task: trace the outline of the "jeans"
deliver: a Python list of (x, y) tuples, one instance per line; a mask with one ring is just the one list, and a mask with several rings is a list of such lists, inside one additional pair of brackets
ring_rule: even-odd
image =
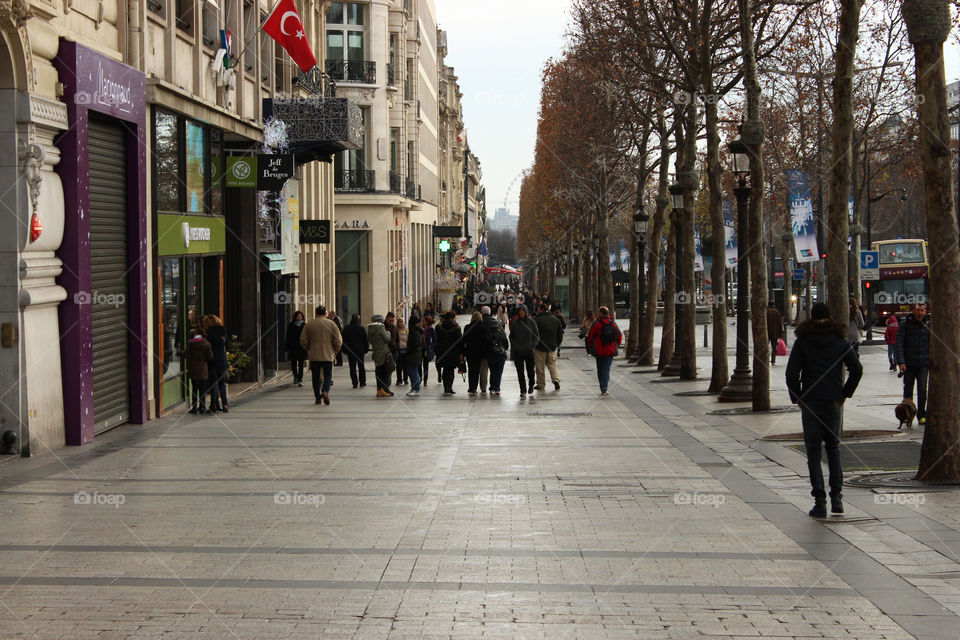
[(301, 383), (303, 378), (304, 372), (305, 360), (297, 359), (292, 359), (290, 362), (293, 376), (293, 380), (294, 384)]
[(843, 408), (839, 403), (805, 403), (802, 408), (802, 421), (808, 466), (812, 488), (811, 494), (818, 502), (825, 501), (826, 495), (821, 464), (821, 442), (825, 446), (828, 460), (830, 497), (838, 499), (842, 496), (843, 474), (839, 445), (841, 436)]
[(504, 366), (505, 366), (506, 359), (505, 355), (500, 357), (489, 357), (487, 360), (489, 371), (489, 390), (492, 392), (500, 392), (500, 388)]
[(546, 371), (550, 372), (551, 381), (559, 381), (559, 376), (557, 368), (557, 351), (548, 351), (535, 350), (534, 354), (536, 375), (536, 387), (539, 389), (545, 389), (546, 383)]
[(218, 365), (211, 363), (210, 368), (211, 379), (208, 382), (210, 386), (209, 390), (210, 394), (210, 405), (211, 409), (221, 409), (228, 406), (226, 389), (227, 365)]
[(348, 354), (349, 367), (351, 380), (354, 387), (366, 385), (366, 377), (365, 364), (362, 357), (358, 357)]
[(312, 374), (312, 381), (315, 400), (321, 400), (321, 394), (329, 393), (332, 383), (332, 361), (316, 362), (310, 361), (310, 370)]
[(421, 367), (419, 366), (407, 366), (407, 373), (411, 387), (411, 391), (418, 392), (421, 390)]
[(887, 344), (888, 350), (888, 360), (891, 362), (895, 362), (896, 358), (896, 354), (895, 353), (896, 349), (894, 344)]
[[(515, 354), (513, 358), (519, 381), (521, 393), (532, 392), (535, 382), (535, 365), (533, 352), (528, 354)], [(526, 371), (526, 379), (523, 372)]]
[(398, 385), (403, 382), (407, 382), (408, 378), (408, 374), (406, 364), (406, 350), (400, 350), (396, 355), (396, 381)]
[(205, 399), (207, 380), (197, 379), (190, 379), (190, 398), (191, 410), (198, 411), (205, 411), (206, 409)]
[(596, 356), (597, 370), (600, 392), (607, 392), (610, 378), (610, 371), (613, 360), (613, 356)]
[(444, 392), (449, 392), (453, 391), (453, 383), (457, 369), (457, 364), (452, 365), (441, 365), (441, 377), (444, 389)]
[(430, 365), (433, 359), (427, 359), (425, 356), (422, 362), (422, 381), (425, 386), (428, 382), (430, 369)]
[(468, 392), (475, 393), (480, 382), (482, 358), (467, 357), (468, 377)]
[(929, 367), (925, 366), (913, 366), (907, 365), (904, 375), (903, 382), (904, 390), (903, 397), (912, 399), (913, 395), (914, 382), (916, 382), (917, 388), (917, 419), (926, 417), (925, 413), (927, 397), (927, 387)]

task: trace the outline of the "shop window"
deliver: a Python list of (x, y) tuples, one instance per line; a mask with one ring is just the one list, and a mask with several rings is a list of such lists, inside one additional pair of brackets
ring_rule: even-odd
[[(260, 49), (260, 76), (261, 84), (269, 90), (271, 63), (273, 59), (273, 39), (261, 34)], [(261, 12), (260, 17), (260, 24), (263, 24), (267, 18), (267, 14)]]
[(176, 24), (178, 29), (188, 34), (193, 35), (194, 21), (194, 0), (175, 0), (176, 6)]
[(202, 38), (204, 46), (215, 49), (219, 47), (220, 13), (219, 3), (211, 0), (201, 0), (202, 14)]
[(209, 211), (215, 215), (223, 215), (223, 190), (224, 174), (222, 169), (223, 165), (223, 149), (222, 134), (221, 130), (210, 128), (209, 133), (209, 147), (210, 169), (208, 173), (210, 182), (209, 189)]
[(180, 179), (180, 153), (177, 116), (159, 111), (154, 113), (154, 183), (156, 196), (156, 207), (158, 211), (180, 211), (179, 193)]
[(160, 260), (161, 282), (161, 314), (162, 326), (161, 331), (162, 339), (162, 377), (164, 381), (179, 377), (182, 372), (180, 353), (184, 346), (182, 326), (180, 320), (184, 313), (181, 306), (182, 302), (182, 284), (180, 266), (181, 258), (164, 258)]
[(218, 215), (223, 215), (223, 158), (222, 131), (159, 109), (154, 111), (153, 124), (154, 152), (154, 210), (159, 212), (212, 213)]
[(205, 165), (206, 149), (204, 130), (203, 126), (188, 120), (185, 125), (186, 179), (186, 210), (191, 213), (203, 213), (205, 209), (206, 177)]

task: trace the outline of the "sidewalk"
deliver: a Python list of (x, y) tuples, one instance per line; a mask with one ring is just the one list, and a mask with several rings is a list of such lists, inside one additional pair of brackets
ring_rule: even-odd
[[(560, 366), (563, 387), (523, 401), (509, 362), (500, 398), (469, 398), (458, 375), (455, 397), (444, 398), (434, 375), (421, 398), (376, 399), (372, 388), (352, 390), (345, 369), (336, 368), (331, 406), (315, 406), (310, 391), (281, 385), (231, 406), (231, 413), (214, 417), (176, 416), (108, 432), (91, 446), (0, 466), (0, 552), (0, 638), (96, 638), (363, 638), (857, 638), (954, 638), (960, 628), (960, 501), (953, 491), (895, 495), (848, 488), (846, 517), (822, 523), (805, 516), (810, 503), (803, 455), (781, 443), (757, 440), (759, 434), (799, 431), (799, 414), (716, 416), (714, 398), (673, 395), (706, 387), (706, 381), (655, 383), (658, 378), (615, 363), (611, 398), (599, 398), (594, 367), (569, 331)], [(897, 387), (872, 365), (881, 347), (864, 349), (868, 375), (846, 424), (877, 424), (890, 410), (873, 406)], [(777, 364), (771, 379), (782, 387), (783, 364)], [(787, 404), (784, 390), (776, 388), (773, 405)]]

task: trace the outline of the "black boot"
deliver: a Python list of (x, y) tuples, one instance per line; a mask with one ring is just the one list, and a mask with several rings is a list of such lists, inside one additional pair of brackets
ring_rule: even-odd
[(836, 496), (831, 496), (831, 512), (835, 514), (840, 514), (844, 513), (844, 509), (842, 501), (842, 496), (838, 495)]
[(809, 516), (816, 518), (827, 518), (826, 504), (824, 499), (818, 498), (815, 503), (814, 507), (809, 511)]

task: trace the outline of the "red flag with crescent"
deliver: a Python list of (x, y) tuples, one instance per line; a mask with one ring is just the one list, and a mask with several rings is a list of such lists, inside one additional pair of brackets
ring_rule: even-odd
[(264, 25), (263, 30), (283, 47), (302, 71), (307, 72), (317, 64), (316, 59), (309, 45), (301, 19), (292, 0), (281, 0), (274, 9)]

